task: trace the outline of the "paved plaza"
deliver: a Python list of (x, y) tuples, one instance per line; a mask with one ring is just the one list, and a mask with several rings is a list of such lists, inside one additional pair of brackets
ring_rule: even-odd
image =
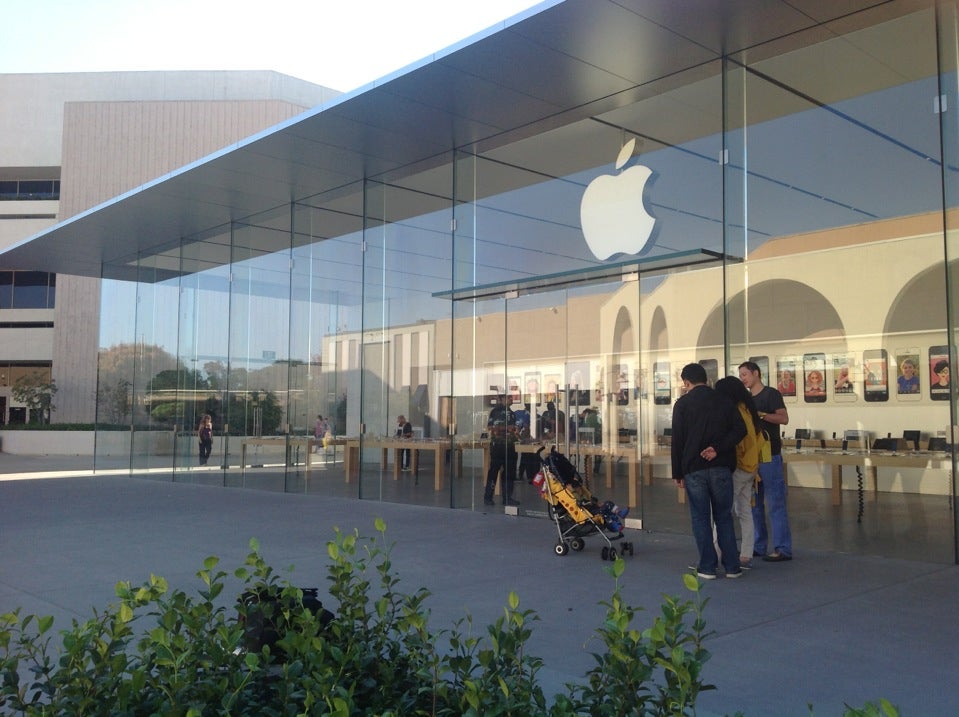
[[(372, 536), (374, 518), (384, 518), (401, 589), (411, 593), (422, 585), (430, 590), (431, 625), (439, 631), (469, 613), (480, 630), (502, 614), (510, 590), (539, 615), (529, 649), (546, 661), (539, 678), (549, 696), (582, 677), (602, 643), (589, 639), (605, 614), (600, 602), (611, 594), (614, 585), (599, 554), (600, 541), (588, 541), (583, 553), (554, 556), (555, 531), (547, 520), (366, 501), (205, 486), (108, 474), (64, 476), (46, 458), (0, 455), (0, 612), (20, 606), (25, 612), (53, 615), (61, 629), (112, 601), (115, 581), (142, 582), (154, 573), (187, 590), (200, 587), (195, 574), (207, 555), (218, 555), (228, 571), (242, 564), (250, 538), (258, 538), (265, 558), (279, 571), (294, 565), (293, 583), (326, 589), (326, 545), (335, 527)], [(780, 564), (760, 563), (740, 581), (719, 579), (704, 585), (711, 657), (704, 676), (719, 689), (701, 696), (699, 715), (804, 715), (840, 715), (845, 702), (857, 707), (883, 696), (900, 706), (903, 715), (955, 715), (959, 708), (952, 682), (959, 659), (959, 622), (954, 617), (959, 598), (959, 568), (937, 564), (804, 550), (798, 545), (794, 562)], [(635, 625), (650, 625), (664, 594), (685, 595), (681, 577), (695, 552), (688, 535), (629, 531), (635, 550), (621, 579), (625, 599), (644, 608)]]

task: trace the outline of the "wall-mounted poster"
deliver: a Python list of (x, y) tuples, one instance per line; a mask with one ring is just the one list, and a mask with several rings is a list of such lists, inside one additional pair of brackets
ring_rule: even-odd
[(665, 361), (654, 362), (654, 373), (653, 377), (654, 385), (654, 403), (660, 405), (669, 405), (671, 402), (671, 387), (670, 364)]
[(719, 378), (718, 373), (718, 361), (715, 359), (702, 359), (697, 362), (705, 369), (707, 377), (707, 386), (714, 387)]
[(754, 363), (759, 367), (761, 380), (766, 384), (771, 384), (771, 377), (768, 356), (762, 355), (757, 356), (750, 356), (747, 360)]
[(888, 357), (885, 348), (863, 351), (864, 400), (871, 402), (883, 402), (888, 401), (889, 394), (888, 375)]
[(929, 347), (930, 397), (934, 400), (949, 400), (951, 381), (948, 346), (941, 345)]
[(648, 368), (634, 370), (634, 387), (633, 391), (635, 399), (643, 398), (644, 399), (648, 398)]
[(809, 403), (820, 403), (826, 401), (825, 375), (825, 354), (820, 352), (805, 353), (803, 357), (804, 395), (804, 402)]
[(796, 367), (797, 363), (796, 357), (783, 357), (777, 361), (776, 386), (786, 401), (797, 399)]
[(616, 401), (617, 405), (628, 405), (629, 400), (630, 378), (630, 370), (628, 364), (620, 364), (615, 367), (616, 381)]
[(590, 384), (590, 365), (588, 361), (579, 361), (575, 362), (568, 362), (566, 366), (567, 379), (570, 389), (583, 390), (589, 390)]
[(597, 375), (594, 388), (594, 402), (598, 405), (603, 403), (605, 395), (604, 390), (604, 367), (600, 365), (597, 369)]
[(507, 381), (508, 385), (507, 391), (509, 398), (510, 405), (515, 404), (522, 403), (522, 398), (521, 381), (520, 377), (510, 377)]
[(896, 396), (899, 401), (913, 401), (920, 400), (922, 390), (920, 365), (920, 351), (918, 346), (896, 350), (895, 354), (896, 368)]
[(578, 361), (576, 362), (568, 362), (566, 366), (567, 381), (569, 388), (568, 404), (571, 406), (586, 406), (590, 405), (591, 398), (590, 389), (590, 365), (588, 361)]
[(553, 373), (555, 374), (546, 374), (544, 377), (545, 393), (545, 401), (556, 401), (559, 394), (560, 389), (561, 375)]
[(831, 356), (832, 382), (835, 401), (841, 402), (855, 401), (858, 397), (856, 393), (855, 378), (855, 372), (856, 366), (855, 357), (850, 354), (844, 353)]
[(524, 403), (530, 403), (537, 404), (542, 403), (540, 398), (541, 376), (540, 372), (526, 372), (524, 378), (525, 389), (524, 392)]

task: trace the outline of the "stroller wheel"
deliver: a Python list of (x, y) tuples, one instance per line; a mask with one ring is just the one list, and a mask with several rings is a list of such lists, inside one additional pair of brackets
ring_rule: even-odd
[(565, 543), (561, 542), (556, 544), (555, 548), (554, 548), (556, 555), (561, 556), (565, 556), (569, 550), (569, 546)]
[(574, 538), (569, 544), (572, 550), (577, 551), (582, 551), (585, 546), (585, 541), (581, 538)]
[(624, 544), (623, 549), (624, 553), (627, 549), (628, 551), (630, 556), (634, 556), (634, 551), (632, 542), (629, 542)]
[(601, 559), (605, 561), (609, 559), (610, 549), (609, 547), (603, 547), (601, 553)]
[(610, 548), (609, 551), (608, 559), (611, 561), (615, 561), (617, 557), (617, 552), (615, 548)]

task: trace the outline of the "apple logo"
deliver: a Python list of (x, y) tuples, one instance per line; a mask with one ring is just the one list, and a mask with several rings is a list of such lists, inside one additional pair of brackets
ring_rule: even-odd
[[(656, 221), (647, 211), (643, 200), (646, 184), (653, 172), (645, 166), (636, 165), (616, 175), (601, 175), (589, 183), (582, 197), (580, 210), (582, 230), (587, 244), (597, 260), (605, 260), (616, 254), (639, 254), (645, 252)], [(635, 137), (625, 144), (619, 153), (614, 167), (619, 171), (634, 153)]]

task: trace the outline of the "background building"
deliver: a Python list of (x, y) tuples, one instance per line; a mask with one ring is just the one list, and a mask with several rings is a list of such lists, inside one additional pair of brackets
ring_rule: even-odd
[[(0, 75), (0, 158), (0, 248), (9, 247), (48, 227), (89, 210), (96, 205), (157, 179), (165, 174), (336, 96), (338, 92), (273, 72), (132, 72), (118, 73), (34, 74)], [(100, 312), (99, 281), (41, 271), (10, 271), (0, 259), (0, 422), (26, 422), (26, 409), (14, 401), (9, 389), (21, 375), (40, 371), (55, 378), (57, 385), (57, 422), (92, 422), (95, 416), (96, 362)]]

